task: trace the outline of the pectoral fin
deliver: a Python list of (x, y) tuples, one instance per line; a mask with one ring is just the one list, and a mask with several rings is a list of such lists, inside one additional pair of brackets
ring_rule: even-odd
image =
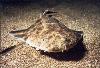
[(83, 31), (75, 31), (75, 35), (77, 36), (77, 40), (79, 40), (83, 38)]
[(16, 39), (20, 40), (25, 41), (26, 37), (26, 31), (24, 30), (20, 30), (16, 31), (12, 31), (8, 33), (11, 33), (9, 34), (15, 37)]

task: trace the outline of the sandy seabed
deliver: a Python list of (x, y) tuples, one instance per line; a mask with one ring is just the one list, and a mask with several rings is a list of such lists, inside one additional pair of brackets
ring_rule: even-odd
[[(13, 3), (1, 3), (0, 7), (0, 11), (1, 37), (0, 56), (0, 67), (3, 68), (100, 68), (100, 7), (99, 9), (100, 4), (99, 2), (93, 3), (95, 2), (86, 2), (78, 1), (74, 2), (70, 1), (66, 1), (62, 2), (63, 1), (57, 2), (55, 2), (55, 1), (51, 3), (47, 2), (46, 3), (45, 5), (43, 2), (39, 3), (27, 2), (16, 4), (15, 2)], [(42, 13), (45, 9), (49, 9), (47, 8), (53, 8), (53, 10), (59, 12), (57, 13), (59, 14), (54, 16), (68, 27), (68, 28), (79, 31), (83, 31), (83, 42), (84, 43), (80, 42), (68, 52), (60, 53), (45, 53), (38, 51), (31, 47), (26, 44), (20, 44), (23, 43), (19, 41), (19, 42), (9, 35), (9, 32), (13, 30), (19, 30), (24, 29), (35, 23), (34, 22), (39, 18), (40, 13)]]

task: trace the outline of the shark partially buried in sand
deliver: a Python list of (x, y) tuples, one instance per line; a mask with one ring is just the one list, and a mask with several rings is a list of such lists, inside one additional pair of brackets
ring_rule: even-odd
[(17, 31), (12, 31), (11, 30), (10, 35), (12, 35), (17, 39), (26, 43), (35, 48), (37, 49), (35, 50), (43, 50), (45, 52), (60, 52), (67, 51), (78, 43), (78, 41), (82, 38), (82, 34), (77, 31), (67, 28), (65, 25), (53, 16), (55, 14), (57, 14), (57, 12), (53, 11), (45, 10), (44, 13), (41, 14), (39, 19), (37, 19), (37, 20), (34, 24), (29, 27), (29, 28)]

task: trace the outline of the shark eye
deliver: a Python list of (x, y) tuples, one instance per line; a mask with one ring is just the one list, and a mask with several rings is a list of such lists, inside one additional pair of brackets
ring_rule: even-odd
[(47, 10), (45, 10), (43, 14), (43, 15), (47, 15), (47, 14), (51, 15), (56, 13), (58, 12)]

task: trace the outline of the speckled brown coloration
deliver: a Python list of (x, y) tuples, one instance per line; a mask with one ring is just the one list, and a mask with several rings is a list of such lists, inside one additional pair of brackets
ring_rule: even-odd
[(36, 48), (36, 50), (42, 50), (48, 52), (60, 52), (67, 51), (71, 48), (76, 45), (78, 41), (82, 38), (81, 34), (80, 34), (76, 31), (72, 30), (68, 28), (62, 23), (58, 20), (56, 18), (52, 17), (54, 12), (53, 11), (45, 10), (45, 12), (41, 15), (40, 19), (37, 20), (35, 24), (34, 24), (28, 28), (23, 30), (16, 31), (12, 31), (9, 33), (15, 36), (13, 37), (17, 37), (15, 38), (22, 40), (31, 46)]

